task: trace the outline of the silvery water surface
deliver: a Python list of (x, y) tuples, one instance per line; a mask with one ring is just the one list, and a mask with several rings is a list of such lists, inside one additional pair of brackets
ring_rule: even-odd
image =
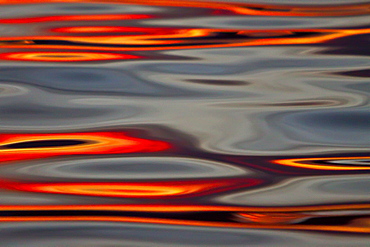
[(257, 1), (169, 1), (149, 0), (24, 1), (2, 0), (0, 7), (0, 247), (29, 246), (244, 246), (369, 246), (370, 220), (369, 148), (370, 144), (369, 71), (369, 21), (370, 5), (365, 1), (305, 1), (301, 0)]

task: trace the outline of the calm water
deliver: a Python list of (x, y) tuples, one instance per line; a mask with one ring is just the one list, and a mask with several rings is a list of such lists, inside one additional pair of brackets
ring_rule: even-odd
[(364, 1), (287, 1), (237, 1), (125, 0), (87, 1), (1, 0), (0, 8), (0, 247), (30, 247), (133, 246), (137, 247), (168, 246), (369, 246), (370, 220), (370, 154), (369, 61), (370, 5)]

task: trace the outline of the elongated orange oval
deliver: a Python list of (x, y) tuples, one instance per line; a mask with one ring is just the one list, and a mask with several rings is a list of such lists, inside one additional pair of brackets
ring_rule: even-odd
[(49, 62), (78, 62), (95, 61), (114, 60), (118, 60), (135, 59), (140, 57), (138, 56), (125, 54), (111, 53), (86, 52), (13, 52), (11, 53), (4, 53), (0, 54), (0, 59), (8, 60), (23, 61)]
[[(154, 152), (168, 149), (171, 145), (166, 142), (154, 140), (149, 140), (140, 138), (130, 137), (121, 132), (86, 132), (82, 133), (69, 133), (47, 134), (0, 134), (0, 162), (27, 160), (65, 155), (80, 155), (103, 154), (135, 153), (138, 152)], [(33, 144), (29, 142), (55, 141), (56, 142), (61, 141), (76, 141), (83, 142), (83, 144), (65, 146), (65, 145), (49, 147), (37, 147), (15, 148), (15, 147), (25, 143)]]
[(203, 180), (165, 181), (125, 182), (88, 182), (40, 183), (24, 183), (9, 181), (0, 181), (0, 188), (20, 191), (42, 193), (62, 194), (69, 195), (91, 196), (112, 197), (141, 198), (151, 198), (174, 197), (192, 195), (194, 194), (199, 195), (211, 194), (238, 188), (250, 187), (261, 183), (261, 180), (253, 179), (225, 179)]
[(352, 160), (366, 160), (370, 159), (370, 156), (367, 156), (363, 157), (336, 157), (314, 158), (304, 158), (286, 159), (274, 160), (273, 162), (280, 165), (291, 166), (301, 168), (313, 169), (318, 170), (336, 170), (340, 171), (341, 170), (345, 171), (354, 170), (370, 170), (370, 165), (368, 166), (353, 165), (321, 164), (320, 164), (316, 162), (323, 161), (335, 161), (342, 160), (342, 161), (346, 160), (349, 162)]

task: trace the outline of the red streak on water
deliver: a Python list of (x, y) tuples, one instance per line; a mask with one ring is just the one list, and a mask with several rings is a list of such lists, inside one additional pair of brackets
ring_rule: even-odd
[[(232, 14), (237, 15), (264, 16), (296, 16), (300, 17), (339, 16), (364, 15), (370, 13), (370, 4), (366, 3), (329, 5), (285, 5), (242, 3), (231, 2), (203, 1), (181, 0), (105, 0), (104, 3), (121, 4), (129, 4), (170, 7), (181, 7), (202, 8), (219, 11), (220, 10), (227, 11)], [(51, 3), (48, 0), (0, 0), (0, 4), (30, 4)], [(53, 3), (61, 3), (76, 2), (75, 0), (54, 0)], [(101, 3), (103, 2), (100, 0), (85, 0), (82, 2)]]
[[(238, 47), (276, 45), (289, 45), (318, 44), (341, 38), (349, 37), (349, 36), (366, 34), (370, 33), (370, 28), (358, 29), (299, 29), (277, 30), (245, 30), (223, 29), (171, 29), (163, 28), (154, 29), (127, 27), (122, 27), (122, 30), (144, 32), (137, 34), (123, 34), (120, 32), (114, 35), (108, 35), (108, 33), (112, 34), (113, 29), (109, 29), (107, 33), (100, 33), (96, 36), (89, 35), (89, 36), (29, 36), (5, 37), (0, 39), (1, 47), (6, 48), (50, 49), (63, 49), (69, 54), (69, 50), (79, 50), (83, 49), (109, 51), (144, 51), (188, 49), (209, 48)], [(247, 36), (236, 38), (209, 38), (217, 35), (220, 33), (234, 33)], [(73, 34), (79, 34), (83, 33), (84, 27), (70, 27), (61, 30)], [(71, 42), (70, 44), (37, 44), (38, 40), (54, 42), (56, 41)], [(294, 33), (300, 33), (307, 34), (302, 37), (296, 37)], [(94, 28), (91, 25), (88, 29)], [(94, 57), (94, 52), (90, 54)], [(52, 29), (53, 33), (56, 30)]]
[[(64, 155), (85, 155), (108, 154), (119, 154), (145, 152), (156, 152), (165, 150), (171, 147), (169, 143), (161, 141), (138, 138), (128, 136), (124, 133), (120, 132), (83, 132), (81, 133), (70, 133), (48, 134), (0, 134), (0, 162), (18, 161), (52, 157)], [(80, 145), (62, 147), (46, 147), (24, 148), (4, 148), (4, 146), (19, 143), (35, 141), (57, 141), (60, 140), (79, 140), (87, 143)]]
[(55, 221), (64, 221), (107, 222), (135, 223), (156, 224), (176, 225), (187, 226), (219, 227), (254, 229), (270, 229), (281, 230), (322, 231), (366, 234), (370, 233), (370, 228), (366, 226), (370, 224), (370, 218), (363, 218), (352, 222), (347, 225), (291, 225), (271, 224), (267, 225), (251, 223), (218, 222), (208, 221), (183, 220), (175, 219), (151, 218), (140, 217), (108, 216), (25, 216), (18, 216), (16, 217), (0, 217), (0, 222), (32, 222)]
[[(164, 27), (160, 28), (142, 27), (115, 26), (74, 26), (72, 27), (63, 27), (50, 29), (49, 31), (53, 32), (62, 33), (77, 33), (81, 34), (102, 33), (131, 33), (152, 34), (172, 34), (177, 33), (182, 31), (182, 29), (176, 28), (170, 28)], [(133, 35), (134, 34), (127, 34), (129, 35)], [(138, 35), (136, 34), (135, 34), (136, 37)]]
[(88, 196), (118, 197), (133, 198), (146, 198), (150, 199), (155, 198), (167, 198), (191, 195), (198, 195), (198, 196), (229, 191), (233, 189), (250, 187), (260, 184), (262, 181), (258, 179), (236, 178), (231, 179), (194, 180), (158, 181), (132, 182), (70, 182), (56, 183), (52, 182), (48, 183), (24, 183), (4, 180), (0, 182), (0, 188), (5, 189), (30, 192)]
[(220, 211), (224, 212), (263, 213), (272, 213), (276, 214), (283, 213), (298, 213), (302, 212), (311, 213), (316, 212), (335, 211), (339, 212), (357, 210), (370, 210), (370, 204), (336, 204), (330, 205), (330, 204), (307, 206), (289, 206), (273, 207), (243, 206), (215, 205), (178, 204), (172, 204), (171, 202), (167, 202), (167, 204), (160, 204), (156, 203), (146, 204), (124, 204), (98, 205), (94, 204), (88, 205), (0, 205), (0, 210), (5, 211), (70, 211), (74, 210), (78, 211), (87, 210), (112, 211), (127, 212), (125, 211), (150, 212), (168, 212), (172, 213), (191, 212), (216, 212)]
[(4, 53), (0, 54), (0, 59), (7, 60), (24, 61), (47, 62), (81, 62), (96, 61), (119, 60), (136, 59), (141, 57), (139, 56), (125, 54), (111, 53), (85, 52), (12, 52), (10, 53)]
[(366, 160), (370, 159), (370, 156), (362, 156), (358, 157), (335, 157), (313, 158), (302, 158), (286, 159), (282, 159), (274, 160), (271, 162), (281, 165), (302, 168), (318, 170), (323, 170), (346, 171), (353, 171), (370, 170), (370, 166), (347, 164), (349, 165), (335, 164), (320, 164), (314, 162), (325, 161), (348, 161), (349, 164), (353, 160)]

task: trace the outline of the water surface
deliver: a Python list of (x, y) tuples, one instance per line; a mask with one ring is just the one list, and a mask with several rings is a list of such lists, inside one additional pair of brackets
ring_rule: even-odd
[(369, 19), (370, 5), (365, 1), (267, 1), (163, 1), (151, 0), (22, 1), (0, 0), (0, 246), (296, 246), (369, 246), (370, 220), (369, 148), (370, 144), (369, 71)]

